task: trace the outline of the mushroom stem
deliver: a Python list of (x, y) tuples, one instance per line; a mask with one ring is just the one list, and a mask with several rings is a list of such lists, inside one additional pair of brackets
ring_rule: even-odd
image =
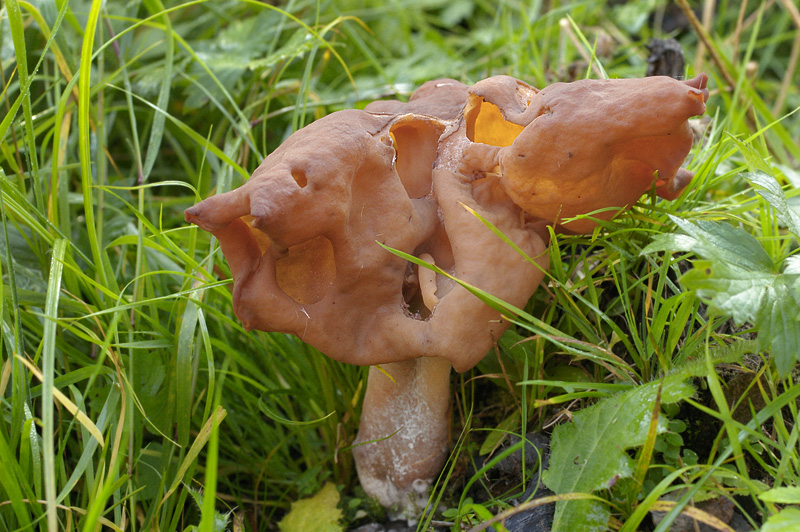
[(406, 361), (370, 367), (359, 431), (353, 451), (359, 479), (367, 495), (377, 498), (381, 505), (397, 513), (394, 517), (414, 518), (426, 502), (428, 489), (439, 473), (447, 457), (451, 411), (450, 384), (450, 363), (447, 359), (423, 357)]

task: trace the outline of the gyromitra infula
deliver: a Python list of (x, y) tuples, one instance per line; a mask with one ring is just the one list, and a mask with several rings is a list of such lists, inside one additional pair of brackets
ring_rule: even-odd
[[(663, 77), (628, 80), (589, 80), (551, 85), (541, 91), (509, 76), (490, 77), (470, 87), (450, 79), (427, 82), (407, 102), (375, 101), (362, 110), (338, 111), (296, 132), (264, 161), (246, 184), (235, 190), (209, 198), (186, 210), (186, 219), (216, 236), (232, 271), (234, 311), (248, 329), (293, 333), (336, 360), (370, 367), (357, 444), (353, 450), (362, 487), (385, 506), (412, 513), (444, 463), (448, 450), (450, 414), (449, 369), (462, 372), (474, 367), (508, 326), (498, 313), (446, 277), (414, 265), (381, 247), (378, 242), (432, 263), (456, 277), (514, 305), (523, 307), (543, 278), (546, 266), (546, 223), (571, 232), (589, 232), (596, 223), (582, 214), (608, 219), (652, 188), (663, 198), (675, 199), (693, 176), (681, 166), (693, 142), (687, 119), (705, 112), (706, 76), (684, 81)], [(493, 233), (469, 209), (491, 222), (538, 264), (530, 263)]]

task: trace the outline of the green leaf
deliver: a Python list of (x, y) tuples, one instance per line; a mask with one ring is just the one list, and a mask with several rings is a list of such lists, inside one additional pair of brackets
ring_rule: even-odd
[(760, 532), (796, 532), (800, 527), (800, 509), (794, 508), (788, 508), (769, 518), (762, 528)]
[(196, 291), (187, 299), (187, 303), (182, 316), (177, 342), (176, 356), (173, 369), (175, 377), (175, 387), (174, 394), (178, 442), (182, 446), (187, 446), (190, 436), (190, 429), (192, 397), (193, 363), (194, 357), (198, 309), (197, 302), (198, 295)]
[(635, 2), (628, 2), (622, 3), (613, 7), (614, 15), (614, 20), (628, 32), (632, 34), (637, 34), (647, 22), (648, 18), (651, 14), (656, 6), (655, 2), (650, 0)]
[(774, 265), (772, 260), (758, 240), (752, 235), (743, 229), (727, 223), (703, 220), (694, 223), (670, 215), (671, 220), (694, 240), (694, 244), (684, 250), (693, 252), (707, 259), (721, 261), (732, 264), (747, 270), (759, 270), (774, 271)]
[(755, 323), (765, 300), (767, 290), (774, 280), (775, 275), (749, 271), (744, 270), (723, 262), (697, 261), (694, 269), (684, 275), (681, 279), (682, 283), (689, 288), (696, 290), (698, 294), (708, 302), (712, 312), (732, 317), (737, 326), (748, 322)]
[(176, 474), (172, 484), (169, 489), (163, 497), (162, 504), (174, 493), (182, 482), (185, 474), (194, 463), (203, 448), (211, 436), (212, 431), (215, 426), (219, 427), (227, 415), (227, 411), (219, 405), (214, 413), (206, 422), (195, 438)]
[(339, 494), (334, 484), (329, 482), (315, 496), (291, 503), (291, 510), (278, 524), (281, 532), (343, 532), (343, 528), (339, 523), (342, 517), (342, 511), (337, 508), (340, 498)]
[(478, 455), (483, 456), (488, 454), (496, 449), (507, 435), (517, 430), (520, 424), (520, 410), (515, 410), (512, 414), (498, 424), (496, 428), (491, 429), (484, 442), (481, 446)]
[(755, 237), (740, 228), (722, 222), (700, 221), (695, 224), (672, 216), (674, 222), (688, 235), (669, 235), (658, 238), (641, 253), (678, 249), (694, 252), (704, 260), (695, 261), (695, 268), (681, 278), (681, 282), (708, 302), (711, 312), (730, 317), (739, 325), (749, 322), (758, 330), (758, 348), (770, 352), (780, 374), (786, 376), (800, 357), (800, 260), (796, 256), (787, 258), (782, 274), (775, 266), (764, 248)]
[(131, 357), (131, 366), (136, 375), (136, 379), (134, 383), (134, 392), (147, 418), (150, 429), (156, 432), (168, 433), (174, 430), (171, 425), (175, 410), (174, 401), (170, 401), (170, 386), (174, 376), (158, 351), (145, 356), (137, 355)]
[(252, 59), (247, 62), (246, 67), (252, 70), (260, 70), (271, 69), (281, 63), (295, 59), (310, 51), (313, 46), (314, 41), (308, 38), (308, 33), (302, 30), (297, 30), (292, 35), (288, 41), (276, 51), (262, 58)]
[(460, 24), (471, 16), (475, 8), (474, 1), (456, 0), (447, 3), (441, 14), (441, 20), (445, 27), (454, 27)]
[(783, 189), (775, 177), (771, 167), (765, 159), (755, 149), (753, 145), (736, 138), (732, 139), (741, 152), (751, 173), (743, 175), (751, 184), (758, 194), (772, 206), (778, 219), (796, 236), (800, 239), (800, 216), (789, 207)]
[[(227, 528), (230, 523), (230, 514), (223, 514), (215, 509), (213, 512), (213, 518), (211, 524), (211, 529), (214, 532), (226, 532)], [(188, 487), (188, 491), (194, 501), (201, 510), (203, 506), (203, 492)]]
[(741, 152), (750, 171), (755, 172), (759, 172), (767, 174), (771, 174), (771, 169), (769, 164), (765, 160), (756, 150), (751, 143), (743, 141), (735, 137), (731, 137)]
[(767, 201), (773, 208), (777, 217), (796, 237), (800, 238), (800, 216), (793, 210), (789, 206), (783, 190), (781, 186), (773, 176), (760, 171), (756, 171), (745, 176), (759, 195)]
[[(161, 18), (165, 28), (166, 50), (162, 79), (156, 106), (165, 111), (169, 102), (172, 82), (172, 74), (174, 59), (174, 35), (168, 14), (164, 14)], [(156, 112), (153, 118), (146, 158), (142, 172), (142, 179), (147, 180), (158, 156), (165, 128), (166, 113)], [(163, 11), (164, 7), (159, 0), (149, 0), (144, 3), (153, 14)]]
[(54, 394), (53, 385), (55, 370), (57, 323), (58, 313), (58, 301), (60, 296), (64, 257), (66, 253), (68, 241), (61, 239), (57, 239), (53, 247), (45, 311), (47, 318), (43, 324), (42, 401), (42, 443), (47, 521), (50, 530), (56, 530), (58, 523), (56, 500), (56, 481), (57, 471), (55, 463), (56, 446), (55, 439), (56, 422), (54, 412)]
[(777, 487), (769, 490), (759, 495), (759, 499), (766, 502), (782, 504), (800, 504), (800, 487)]
[[(629, 477), (634, 473), (634, 462), (625, 450), (643, 445), (647, 437), (653, 405), (661, 385), (661, 404), (673, 403), (691, 396), (695, 391), (685, 380), (683, 375), (672, 375), (659, 382), (653, 382), (603, 400), (575, 414), (573, 423), (561, 425), (554, 430), (551, 446), (550, 466), (542, 477), (545, 484), (557, 494), (586, 493), (613, 486), (619, 479)], [(580, 530), (590, 532), (607, 530), (610, 513), (607, 507), (595, 500), (574, 500), (557, 502), (552, 531), (556, 532)], [(657, 432), (664, 432), (668, 426), (663, 416), (659, 421)]]
[(797, 255), (789, 257), (785, 260), (785, 264), (783, 272), (785, 274), (800, 274), (800, 255)]
[(697, 291), (698, 295), (707, 300), (712, 311), (732, 317), (737, 324), (748, 322), (753, 323), (758, 331), (759, 348), (770, 352), (780, 374), (786, 376), (796, 361), (800, 360), (800, 274), (780, 274), (761, 272), (749, 272), (722, 262), (717, 263), (703, 262), (702, 267), (694, 269), (682, 277), (682, 284)]
[(783, 376), (789, 375), (795, 363), (800, 360), (800, 275), (788, 275), (784, 274), (775, 277), (774, 282), (766, 288), (764, 303), (760, 310), (756, 320), (759, 332), (759, 344), (761, 348), (771, 352), (779, 374)]

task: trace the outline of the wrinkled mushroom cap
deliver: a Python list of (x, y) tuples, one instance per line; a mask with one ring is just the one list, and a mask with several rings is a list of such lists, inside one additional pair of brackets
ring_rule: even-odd
[[(364, 110), (337, 111), (295, 133), (263, 162), (244, 186), (198, 203), (186, 211), (186, 219), (218, 237), (234, 278), (234, 310), (247, 328), (292, 333), (338, 361), (364, 365), (398, 362), (425, 356), (446, 358), (458, 372), (474, 367), (508, 325), (498, 313), (445, 276), (422, 270), (377, 244), (427, 259), (451, 275), (516, 306), (523, 306), (543, 277), (547, 262), (543, 221), (560, 224), (564, 219), (610, 207), (627, 208), (652, 186), (665, 198), (675, 197), (692, 176), (680, 167), (692, 144), (687, 118), (702, 113), (708, 94), (705, 75), (683, 83), (667, 78), (579, 82), (553, 85), (540, 91), (509, 76), (496, 76), (469, 87), (451, 79), (426, 83), (408, 102), (374, 102)], [(534, 261), (527, 260), (475, 217), (475, 212), (497, 228)], [(565, 223), (568, 231), (589, 231), (595, 226), (590, 219)]]
[[(687, 119), (704, 113), (708, 93), (705, 74), (694, 79), (682, 82), (666, 77), (623, 80), (584, 80), (571, 83), (556, 83), (540, 91), (521, 114), (506, 116), (509, 121), (526, 124), (525, 128), (499, 156), (499, 169), (505, 189), (515, 202), (532, 215), (552, 222), (556, 222), (607, 207), (629, 207), (654, 185), (658, 195), (670, 199), (676, 198), (692, 178), (692, 174), (680, 168), (691, 146), (693, 138)], [(564, 226), (572, 232), (586, 232), (594, 227), (593, 221), (584, 219), (570, 222)], [(602, 219), (610, 218), (615, 212), (609, 211), (595, 215)]]
[[(246, 328), (292, 333), (336, 360), (361, 365), (385, 364), (426, 356), (447, 358), (459, 372), (470, 368), (479, 361), (507, 326), (498, 313), (440, 274), (433, 277), (377, 244), (418, 256), (424, 254), (455, 276), (521, 307), (543, 277), (542, 270), (522, 257), (464, 208), (468, 206), (490, 220), (531, 256), (541, 256), (545, 250), (544, 240), (522, 221), (519, 208), (503, 194), (476, 200), (471, 182), (443, 167), (436, 168), (440, 138), (450, 122), (422, 114), (383, 115), (353, 110), (334, 113), (295, 133), (258, 168), (248, 182), (236, 190), (209, 198), (186, 210), (186, 219), (217, 236), (234, 278), (234, 310)], [(436, 111), (436, 105), (422, 99), (405, 105), (405, 109)], [(439, 299), (432, 312), (424, 306), (423, 290)], [(450, 85), (433, 93), (452, 93)], [(463, 85), (460, 98), (466, 101)]]
[(461, 114), (468, 99), (468, 86), (458, 81), (451, 79), (438, 79), (424, 83), (414, 92), (407, 103), (395, 100), (379, 100), (369, 103), (364, 110), (371, 113), (395, 115), (408, 114), (422, 115), (436, 118), (443, 122), (455, 119)]

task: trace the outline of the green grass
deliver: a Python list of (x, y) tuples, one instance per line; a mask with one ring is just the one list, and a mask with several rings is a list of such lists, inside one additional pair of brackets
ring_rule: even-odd
[[(258, 2), (6, 2), (0, 9), (0, 109), (0, 337), (0, 530), (96, 530), (98, 522), (113, 530), (216, 530), (225, 519), (234, 530), (274, 530), (292, 502), (317, 493), (328, 480), (339, 486), (346, 521), (355, 525), (380, 516), (359, 489), (349, 448), (356, 433), (366, 370), (335, 363), (293, 337), (245, 331), (232, 314), (229, 270), (215, 241), (183, 221), (183, 209), (213, 193), (233, 189), (294, 130), (321, 116), (383, 97), (404, 98), (423, 81), (446, 76), (472, 82), (494, 74), (510, 74), (539, 86), (573, 77), (635, 77), (644, 75), (647, 38), (675, 36), (687, 52), (687, 75), (703, 70), (711, 76), (710, 128), (687, 162), (697, 177), (682, 198), (668, 204), (648, 198), (592, 235), (552, 238), (550, 275), (500, 344), (473, 372), (457, 377), (453, 453), (444, 478), (433, 490), (446, 512), (425, 515), (420, 530), (433, 519), (471, 527), (506, 508), (511, 495), (476, 503), (465, 496), (466, 464), (509, 433), (544, 431), (610, 396), (677, 373), (698, 390), (659, 409), (670, 431), (644, 433), (644, 444), (631, 450), (635, 474), (593, 495), (610, 504), (611, 526), (627, 531), (649, 526), (648, 510), (670, 491), (680, 510), (690, 498), (726, 497), (755, 528), (793, 515), (785, 503), (798, 503), (797, 372), (778, 372), (771, 358), (793, 369), (791, 330), (799, 330), (798, 233), (791, 228), (800, 186), (800, 79), (798, 57), (800, 27), (781, 3), (748, 3), (740, 18), (740, 2), (720, 2), (706, 33), (715, 55), (698, 49), (698, 30), (681, 22), (678, 4), (663, 0), (609, 4), (603, 1), (505, 2), (418, 0), (407, 2), (291, 1), (274, 6)], [(725, 298), (735, 291), (724, 240), (692, 245), (676, 236), (714, 221), (738, 230), (735, 241), (760, 246), (772, 264), (746, 274), (776, 288), (772, 317), (753, 307), (744, 323), (732, 322)], [(732, 414), (731, 378), (754, 372), (755, 417), (750, 421)], [(787, 207), (755, 192), (749, 172), (771, 175), (784, 187)], [(712, 430), (709, 444), (700, 445), (687, 424), (702, 412)], [(610, 53), (592, 53), (601, 33), (615, 42)]]

